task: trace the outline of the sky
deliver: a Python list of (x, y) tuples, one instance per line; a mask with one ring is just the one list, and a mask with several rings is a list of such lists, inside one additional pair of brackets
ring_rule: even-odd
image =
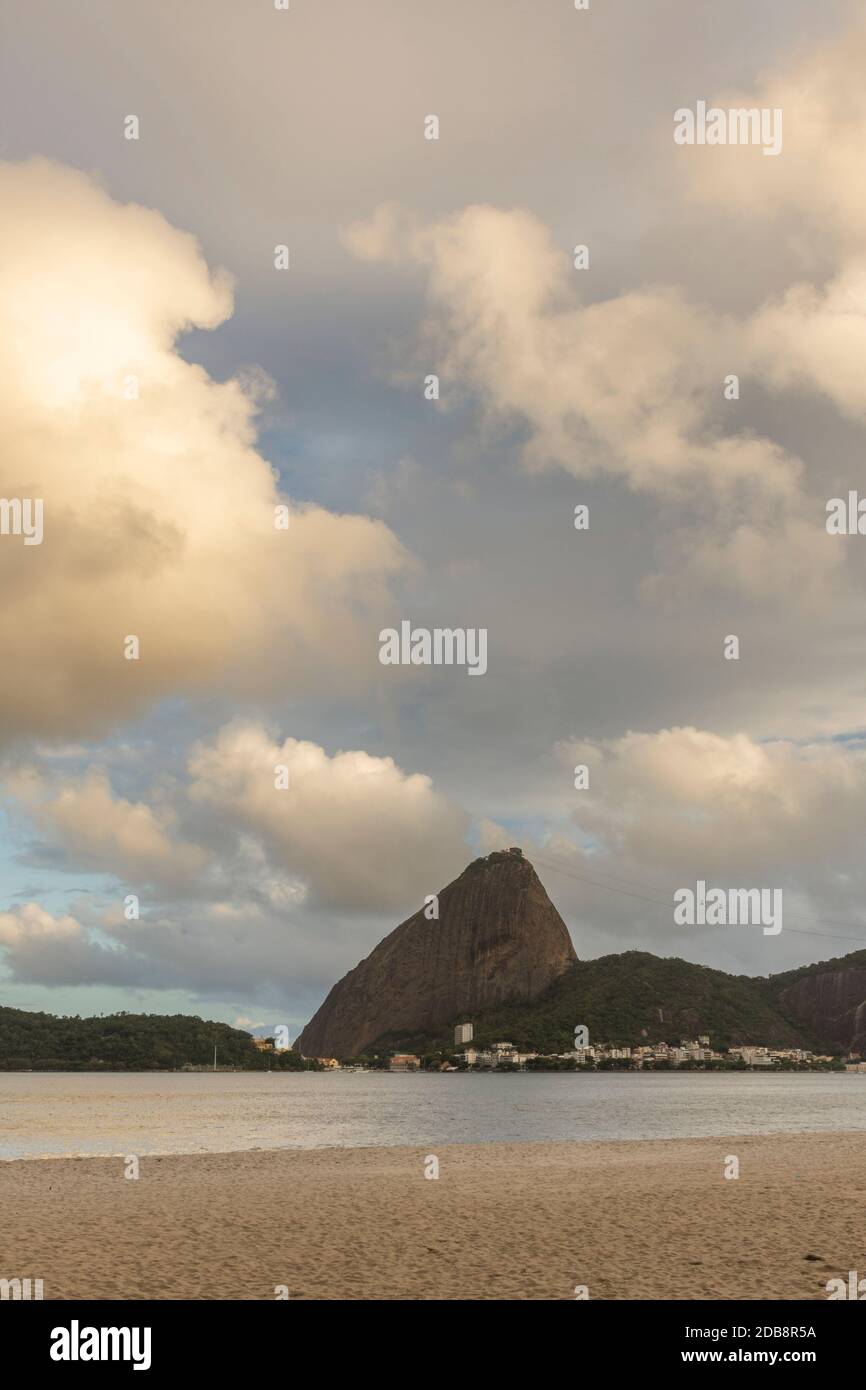
[[(58, 1013), (191, 1012), (245, 1026), (303, 1026), (334, 982), (477, 856), (515, 843), (532, 859), (584, 959), (635, 948), (762, 976), (866, 947), (861, 829), (866, 809), (864, 536), (828, 532), (828, 503), (862, 487), (866, 391), (866, 199), (860, 170), (866, 129), (866, 24), (849, 0), (595, 1), (581, 11), (569, 0), (293, 0), (285, 11), (272, 3), (10, 0), (0, 20), (0, 497), (43, 501), (42, 543), (0, 533), (0, 826), (0, 1002)], [(674, 892), (698, 884), (783, 891), (784, 929), (678, 925)], [(381, 664), (381, 632), (401, 626), (486, 631), (487, 667)], [(677, 112), (698, 105), (781, 113), (777, 153), (762, 143), (676, 143)]]

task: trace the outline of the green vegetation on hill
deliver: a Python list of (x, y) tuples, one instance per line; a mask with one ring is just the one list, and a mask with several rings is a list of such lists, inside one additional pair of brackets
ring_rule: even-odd
[(866, 949), (850, 953), (846, 956), (818, 962), (795, 968), (786, 972), (772, 975), (759, 981), (768, 997), (775, 1000), (782, 991), (806, 977), (842, 972), (854, 969), (866, 970)]
[[(812, 1041), (778, 1011), (765, 980), (730, 975), (676, 958), (660, 958), (644, 952), (631, 951), (573, 964), (536, 1002), (497, 1006), (472, 1016), (475, 1044), (482, 1047), (504, 1039), (525, 1050), (554, 1054), (574, 1047), (574, 1028), (586, 1024), (591, 1040), (631, 1046), (665, 1041), (671, 1044), (708, 1033), (715, 1048), (741, 1044), (763, 1044), (779, 1047), (810, 1046)], [(437, 1034), (406, 1036), (388, 1034), (367, 1051), (396, 1050), (427, 1051), (452, 1044), (451, 1027)]]
[(269, 1053), (258, 1050), (249, 1034), (222, 1023), (205, 1021), (195, 1016), (121, 1013), (102, 1017), (58, 1017), (0, 1006), (0, 1070), (107, 1070), (116, 1071), (175, 1070), (185, 1065), (212, 1066), (215, 1044), (218, 1065), (261, 1071), (268, 1068), (299, 1069), (308, 1065), (294, 1052)]

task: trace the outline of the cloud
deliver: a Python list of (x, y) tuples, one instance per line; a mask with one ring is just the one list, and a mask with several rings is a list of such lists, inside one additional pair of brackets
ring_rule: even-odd
[(695, 147), (680, 151), (689, 193), (711, 206), (722, 206), (728, 218), (738, 211), (746, 218), (775, 224), (778, 237), (799, 247), (803, 257), (825, 257), (829, 240), (842, 249), (862, 250), (866, 239), (866, 190), (859, 175), (866, 118), (866, 98), (862, 78), (866, 57), (866, 22), (861, 17), (827, 41), (800, 46), (795, 55), (767, 71), (751, 92), (715, 93), (713, 104), (725, 107), (753, 106), (783, 109), (783, 151), (774, 159), (744, 159), (736, 146), (718, 146), (708, 153)]
[(272, 1006), (275, 1017), (285, 1019), (286, 1000), (304, 998), (295, 1022), (301, 1022), (315, 1010), (321, 990), (376, 944), (383, 933), (383, 921), (368, 919), (359, 934), (357, 917), (350, 921), (274, 912), (245, 911), (225, 920), (209, 915), (199, 904), (173, 905), (168, 913), (155, 912), (144, 902), (140, 919), (127, 921), (114, 911), (95, 913), (84, 904), (74, 916), (57, 916), (34, 902), (0, 915), (0, 951), (6, 980), (55, 987), (111, 986), (126, 990), (160, 989), (183, 990), (195, 999), (245, 1002), (250, 1007)]
[[(188, 754), (187, 779), (163, 778), (134, 801), (116, 794), (105, 769), (94, 765), (77, 776), (56, 776), (44, 768), (24, 765), (7, 774), (8, 811), (36, 832), (27, 852), (35, 863), (59, 848), (64, 860), (53, 869), (97, 870), (118, 878), (126, 890), (147, 890), (141, 916), (168, 918), (194, 909), (210, 931), (230, 933), (272, 921), (296, 919), (299, 909), (336, 908), (351, 914), (408, 912), (464, 867), (466, 813), (433, 789), (430, 776), (404, 773), (393, 759), (357, 750), (329, 754), (316, 743), (287, 737), (281, 744), (257, 722), (239, 719), (222, 728), (212, 740), (196, 743)], [(118, 901), (86, 914), (88, 925), (128, 943), (131, 931)]]
[[(263, 388), (253, 373), (219, 382), (178, 354), (175, 338), (190, 327), (213, 329), (232, 313), (231, 285), (225, 274), (211, 275), (194, 240), (148, 208), (118, 204), (86, 176), (42, 159), (0, 166), (0, 424), (4, 440), (0, 472), (0, 495), (44, 501), (44, 542), (27, 548), (19, 536), (0, 539), (0, 642), (4, 654), (0, 717), (8, 734), (64, 738), (88, 733), (141, 711), (154, 699), (180, 693), (320, 689), (334, 680), (361, 683), (375, 666), (375, 645), (368, 638), (388, 600), (388, 582), (408, 561), (400, 544), (384, 524), (361, 516), (338, 516), (312, 505), (294, 506), (288, 531), (274, 528), (275, 506), (289, 501), (278, 492), (274, 471), (255, 449), (256, 413)], [(124, 638), (139, 637), (140, 660), (124, 660)]]
[(590, 789), (580, 792), (575, 818), (582, 830), (607, 854), (683, 875), (785, 874), (790, 880), (828, 886), (842, 873), (861, 875), (861, 826), (866, 810), (866, 743), (798, 743), (788, 740), (757, 741), (745, 733), (723, 736), (691, 727), (674, 727), (654, 733), (630, 732), (617, 739), (567, 741), (559, 746), (559, 755), (568, 764), (588, 766)]
[[(287, 738), (281, 745), (258, 723), (238, 721), (224, 728), (213, 742), (198, 744), (189, 757), (190, 799), (215, 811), (226, 826), (245, 830), (266, 845), (270, 861), (303, 878), (310, 886), (311, 898), (319, 904), (363, 910), (409, 907), (464, 867), (466, 816), (433, 789), (429, 776), (404, 773), (390, 757), (376, 757), (362, 751), (344, 751), (331, 756), (314, 743)], [(288, 788), (276, 788), (277, 767), (288, 769)]]
[(866, 54), (866, 22), (861, 17), (833, 39), (805, 47), (762, 77), (751, 92), (716, 93), (713, 105), (780, 109), (783, 114), (783, 154), (772, 160), (743, 158), (737, 146), (678, 150), (685, 194), (715, 211), (722, 208), (732, 244), (737, 240), (737, 217), (747, 219), (751, 229), (762, 226), (775, 244), (806, 269), (806, 276), (763, 305), (744, 324), (744, 358), (774, 391), (809, 390), (823, 394), (845, 415), (862, 421), (866, 410), (862, 365), (866, 341), (866, 194), (860, 174), (866, 125), (866, 105), (862, 77)]
[(838, 275), (821, 288), (806, 282), (790, 287), (781, 298), (767, 303), (756, 314), (749, 327), (749, 345), (756, 365), (770, 385), (777, 390), (808, 389), (825, 395), (843, 414), (861, 421), (866, 417), (866, 382), (862, 368), (866, 351), (866, 256), (848, 261)]
[(623, 477), (630, 487), (659, 499), (672, 517), (688, 512), (688, 522), (665, 547), (661, 562), (667, 584), (681, 571), (708, 584), (788, 596), (793, 575), (805, 573), (799, 546), (809, 544), (808, 588), (821, 592), (840, 563), (839, 553), (823, 544), (804, 485), (804, 465), (774, 441), (744, 429), (728, 431), (723, 387), (733, 364), (748, 363), (748, 326), (687, 300), (678, 288), (650, 286), (589, 304), (580, 303), (576, 272), (545, 226), (530, 212), (475, 205), (439, 222), (422, 225), (394, 205), (384, 205), (368, 223), (355, 224), (346, 231), (347, 246), (364, 259), (405, 259), (425, 269), (432, 315), (420, 334), (425, 357), (456, 392), (474, 389), (493, 423), (529, 431), (522, 457), (529, 468), (555, 465), (580, 478), (602, 473)]
[(74, 866), (94, 868), (117, 876), (131, 885), (154, 882), (168, 888), (178, 888), (190, 882), (203, 869), (208, 857), (200, 847), (178, 841), (176, 833), (176, 816), (169, 806), (162, 806), (155, 812), (148, 804), (115, 797), (105, 771), (92, 767), (80, 781), (66, 780), (54, 787), (34, 768), (20, 770), (8, 779), (7, 787), (40, 830), (62, 848)]
[(34, 902), (29, 902), (11, 911), (0, 913), (0, 945), (14, 950), (29, 942), (50, 943), (59, 939), (77, 938), (81, 931), (79, 923), (71, 916), (55, 917)]
[(364, 257), (395, 259), (401, 254), (425, 267), (434, 317), (424, 332), (435, 341), (443, 374), (455, 383), (470, 382), (494, 415), (524, 420), (532, 432), (524, 455), (530, 464), (556, 464), (579, 477), (598, 472), (621, 473), (634, 488), (681, 498), (683, 486), (698, 480), (720, 495), (745, 481), (778, 498), (795, 489), (802, 466), (770, 442), (743, 435), (726, 437), (711, 429), (710, 393), (719, 403), (737, 326), (686, 299), (675, 287), (652, 287), (581, 305), (568, 259), (539, 219), (527, 211), (474, 206), (440, 222), (420, 227), (386, 204), (366, 223), (347, 229), (346, 244)]
[(705, 228), (726, 257), (735, 259), (742, 240), (738, 218), (747, 221), (751, 248), (764, 236), (774, 272), (796, 277), (767, 300), (762, 277), (740, 275), (741, 297), (751, 305), (738, 315), (723, 313), (647, 276), (642, 286), (584, 303), (581, 292), (598, 282), (573, 270), (567, 250), (527, 209), (472, 205), (448, 217), (425, 220), (394, 203), (382, 204), (367, 221), (350, 225), (344, 239), (359, 260), (414, 264), (425, 275), (431, 314), (420, 335), (420, 360), (431, 362), (447, 384), (443, 400), (474, 391), (489, 423), (524, 434), (523, 460), (529, 468), (556, 466), (579, 478), (608, 473), (656, 499), (665, 533), (659, 548), (660, 571), (643, 586), (652, 595), (693, 584), (716, 592), (733, 587), (754, 595), (789, 598), (794, 580), (800, 607), (837, 591), (843, 555), (820, 535), (825, 493), (814, 494), (823, 459), (806, 465), (773, 438), (750, 427), (742, 405), (724, 401), (722, 385), (729, 373), (740, 375), (744, 396), (755, 396), (755, 382), (773, 394), (814, 392), (858, 423), (866, 419), (866, 389), (860, 364), (866, 351), (866, 195), (859, 175), (866, 125), (862, 72), (866, 54), (866, 21), (860, 19), (830, 40), (802, 45), (745, 91), (705, 91), (710, 105), (783, 111), (783, 152), (769, 161), (737, 145), (674, 148), (667, 126), (665, 167), (675, 169), (674, 198), (684, 212), (712, 215)]
[(28, 902), (12, 910), (0, 913), (0, 949), (3, 953), (4, 966), (12, 979), (21, 982), (38, 982), (49, 986), (86, 982), (94, 978), (110, 979), (119, 983), (125, 980), (126, 971), (115, 969), (121, 961), (119, 954), (91, 944), (77, 919), (67, 914), (56, 916), (35, 902)]

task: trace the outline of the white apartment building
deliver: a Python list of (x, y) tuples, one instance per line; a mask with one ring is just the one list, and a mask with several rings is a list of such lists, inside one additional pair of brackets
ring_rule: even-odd
[(773, 1066), (773, 1058), (766, 1047), (750, 1046), (729, 1048), (729, 1056), (740, 1056), (749, 1066)]

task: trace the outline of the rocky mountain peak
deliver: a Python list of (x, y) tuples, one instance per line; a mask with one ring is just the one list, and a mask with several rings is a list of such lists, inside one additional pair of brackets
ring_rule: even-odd
[(382, 940), (372, 953), (336, 984), (294, 1045), (305, 1056), (355, 1056), (385, 1033), (436, 1032), (457, 1016), (502, 1003), (534, 1000), (577, 959), (566, 926), (550, 900), (533, 867), (517, 846), (475, 860), (426, 907), (420, 909)]

